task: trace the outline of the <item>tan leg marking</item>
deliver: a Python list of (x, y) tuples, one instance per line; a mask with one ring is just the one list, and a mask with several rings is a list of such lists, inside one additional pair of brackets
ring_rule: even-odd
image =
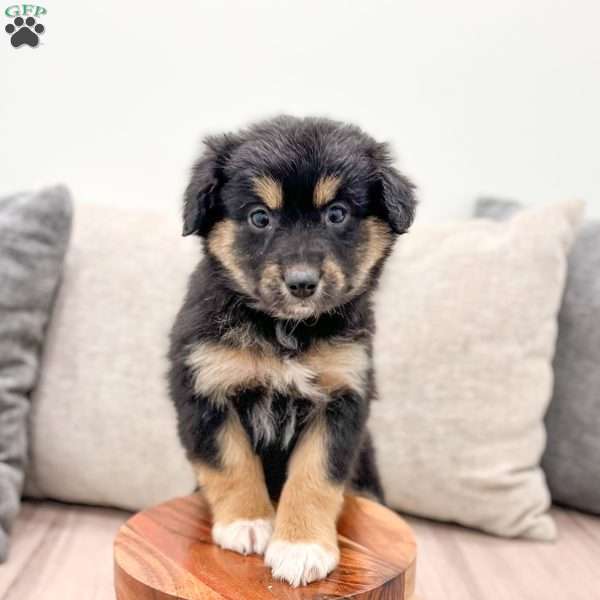
[(208, 249), (221, 263), (231, 275), (242, 291), (252, 296), (253, 292), (252, 285), (237, 262), (235, 251), (235, 246), (237, 227), (236, 223), (230, 219), (224, 219), (215, 225), (210, 234), (208, 240)]
[(262, 465), (258, 456), (253, 452), (247, 435), (236, 416), (230, 419), (219, 434), (218, 441), (223, 468), (214, 468), (201, 463), (194, 464), (199, 483), (212, 509), (214, 520), (225, 524), (237, 519), (271, 518), (275, 513), (267, 491)]
[(327, 479), (326, 431), (323, 424), (316, 424), (304, 434), (292, 455), (288, 469), (288, 476), (278, 505), (274, 538), (297, 542), (318, 542), (332, 549), (337, 549), (336, 521), (343, 502), (343, 485), (333, 483)]
[(316, 207), (322, 207), (332, 200), (335, 196), (341, 184), (341, 178), (337, 176), (324, 176), (319, 179), (316, 184), (313, 193), (313, 202)]
[(281, 183), (268, 176), (260, 176), (252, 178), (252, 184), (254, 192), (259, 196), (266, 206), (273, 210), (280, 209), (283, 205), (283, 193)]
[(274, 510), (267, 491), (264, 474), (260, 460), (252, 450), (248, 438), (237, 417), (230, 419), (220, 433), (218, 439), (222, 464), (222, 468), (214, 468), (202, 463), (195, 463), (194, 466), (202, 491), (210, 505), (213, 517), (213, 527), (212, 532), (214, 541), (222, 547), (245, 554), (252, 553), (264, 553), (272, 533)]
[(323, 423), (317, 423), (306, 431), (292, 455), (288, 468), (288, 476), (278, 505), (274, 532), (265, 556), (265, 562), (272, 568), (273, 576), (287, 581), (294, 586), (324, 578), (339, 563), (339, 550), (337, 542), (336, 521), (342, 506), (344, 486), (327, 480), (326, 432)]

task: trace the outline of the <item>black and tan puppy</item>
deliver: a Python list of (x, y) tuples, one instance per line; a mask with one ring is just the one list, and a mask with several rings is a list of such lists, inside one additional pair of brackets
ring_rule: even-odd
[(237, 134), (207, 138), (204, 154), (195, 165), (184, 202), (184, 233), (203, 237), (205, 253), (191, 277), (188, 292), (171, 334), (170, 391), (178, 413), (180, 436), (214, 516), (213, 539), (219, 546), (242, 553), (263, 553), (275, 576), (297, 586), (326, 576), (338, 563), (336, 524), (345, 488), (383, 499), (366, 422), (374, 390), (371, 343), (374, 327), (370, 294), (397, 235), (403, 233), (412, 222), (415, 204), (412, 184), (392, 167), (388, 149), (355, 127), (324, 119), (282, 117), (258, 124)]

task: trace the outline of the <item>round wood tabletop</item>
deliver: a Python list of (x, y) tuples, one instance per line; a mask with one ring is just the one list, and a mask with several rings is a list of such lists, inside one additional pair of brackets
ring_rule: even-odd
[(134, 515), (120, 528), (114, 543), (115, 585), (118, 600), (215, 600), (219, 599), (238, 600), (284, 599), (289, 600), (331, 600), (341, 598), (391, 600), (408, 600), (414, 593), (416, 549), (414, 537), (408, 525), (392, 511), (367, 499), (347, 496), (338, 524), (338, 536), (341, 552), (340, 565), (324, 580), (296, 588), (272, 578), (270, 569), (264, 565), (262, 557), (255, 555), (245, 556), (221, 549), (212, 543), (210, 511), (200, 494), (172, 500)]

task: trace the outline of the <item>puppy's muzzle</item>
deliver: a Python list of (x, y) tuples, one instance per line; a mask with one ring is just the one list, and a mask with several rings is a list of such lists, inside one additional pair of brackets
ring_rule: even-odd
[(305, 299), (314, 295), (320, 280), (320, 273), (316, 268), (306, 265), (293, 266), (286, 269), (284, 273), (284, 281), (287, 288), (294, 297), (301, 299)]

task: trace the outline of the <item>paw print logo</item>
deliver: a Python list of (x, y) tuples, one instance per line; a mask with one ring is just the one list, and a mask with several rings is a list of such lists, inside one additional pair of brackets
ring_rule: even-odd
[(21, 17), (16, 17), (13, 22), (13, 24), (6, 25), (5, 30), (7, 34), (11, 35), (10, 40), (12, 46), (16, 48), (25, 44), (31, 47), (36, 47), (39, 42), (39, 35), (43, 33), (45, 29), (43, 25), (39, 23), (36, 24), (36, 20), (31, 16), (24, 19)]

